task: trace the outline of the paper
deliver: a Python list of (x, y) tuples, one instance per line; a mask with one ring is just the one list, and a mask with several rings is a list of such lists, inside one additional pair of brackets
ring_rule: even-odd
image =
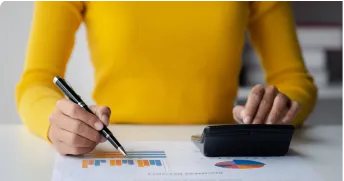
[(320, 181), (312, 170), (298, 156), (270, 157), (266, 158), (244, 157), (237, 157), (233, 158), (229, 157), (211, 158), (203, 156), (197, 147), (191, 142), (123, 142), (122, 144), (128, 152), (128, 157), (125, 158), (111, 146), (107, 144), (86, 155), (76, 157), (57, 155), (53, 175), (52, 181), (301, 181)]

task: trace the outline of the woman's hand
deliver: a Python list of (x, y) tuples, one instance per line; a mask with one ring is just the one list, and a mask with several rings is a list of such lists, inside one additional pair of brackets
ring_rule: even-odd
[(290, 124), (300, 110), (302, 108), (298, 102), (292, 100), (282, 93), (278, 91), (276, 87), (272, 86), (265, 87), (259, 84), (254, 87), (249, 94), (247, 102), (244, 106), (238, 105), (233, 108), (233, 114), (234, 118), (238, 123), (249, 124)]
[(60, 154), (67, 155), (67, 154), (74, 155), (84, 154), (92, 151), (98, 143), (106, 141), (106, 139), (100, 135), (99, 131), (103, 128), (103, 124), (108, 125), (109, 119), (111, 112), (109, 107), (101, 106), (90, 106), (91, 111), (97, 115), (94, 115), (88, 112), (78, 105), (66, 99), (62, 99), (57, 102), (55, 111), (51, 115), (49, 119), (51, 125), (49, 131), (49, 138)]

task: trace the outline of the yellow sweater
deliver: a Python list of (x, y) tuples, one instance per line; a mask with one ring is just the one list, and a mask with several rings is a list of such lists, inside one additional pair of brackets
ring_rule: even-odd
[(288, 2), (78, 2), (36, 2), (24, 71), (16, 90), (16, 98), (17, 108), (22, 120), (34, 134), (46, 138), (49, 127), (48, 117), (53, 111), (57, 100), (63, 98), (63, 94), (53, 85), (52, 78), (57, 75), (63, 77), (73, 46), (75, 33), (81, 23), (85, 23), (91, 56), (95, 72), (95, 86), (92, 96), (98, 105), (109, 105), (112, 111), (110, 123), (157, 124), (214, 124), (233, 123), (232, 110), (237, 93), (242, 51), (244, 43), (244, 33), (248, 29), (253, 45), (260, 56), (262, 65), (266, 73), (266, 83), (276, 85), (280, 91), (302, 104), (302, 111), (293, 122), (300, 125), (313, 109), (316, 99), (316, 88), (304, 65), (295, 32), (291, 11)]

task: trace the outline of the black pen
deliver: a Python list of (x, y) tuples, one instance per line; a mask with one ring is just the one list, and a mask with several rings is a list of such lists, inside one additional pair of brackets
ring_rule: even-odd
[[(55, 76), (53, 80), (54, 84), (72, 101), (80, 106), (92, 114), (94, 114), (88, 107), (81, 98), (66, 81), (62, 78), (58, 76)], [(102, 130), (100, 132), (111, 144), (125, 156), (127, 156), (126, 152), (119, 142), (117, 140), (113, 135), (109, 129), (104, 125)]]

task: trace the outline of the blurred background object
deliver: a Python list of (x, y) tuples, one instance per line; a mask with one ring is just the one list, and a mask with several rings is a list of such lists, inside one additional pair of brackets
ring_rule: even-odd
[[(292, 6), (297, 29), (297, 33), (300, 43), (304, 60), (308, 69), (314, 77), (316, 83), (319, 89), (319, 100), (315, 109), (306, 124), (342, 124), (342, 1), (337, 1), (333, 2), (329, 1), (299, 1), (297, 2), (292, 2)], [(20, 123), (18, 115), (16, 111), (14, 99), (15, 87), (19, 79), (23, 69), (26, 51), (27, 42), (29, 35), (34, 3), (26, 1), (16, 2), (7, 1), (2, 3), (0, 7), (0, 61), (6, 66), (0, 66), (1, 75), (0, 80), (1, 87), (0, 92), (2, 104), (0, 104), (0, 114), (7, 114), (6, 119), (0, 119), (0, 123)], [(93, 85), (93, 69), (91, 65), (87, 44), (85, 27), (81, 25), (75, 37), (75, 46), (68, 65), (66, 73), (67, 78), (89, 105), (94, 103), (91, 96)], [(240, 80), (240, 85), (238, 100), (239, 103), (244, 103), (251, 87), (257, 83), (264, 83), (264, 74), (261, 69), (258, 58), (248, 42), (243, 52), (243, 65)], [(84, 71), (73, 71), (82, 69)]]

